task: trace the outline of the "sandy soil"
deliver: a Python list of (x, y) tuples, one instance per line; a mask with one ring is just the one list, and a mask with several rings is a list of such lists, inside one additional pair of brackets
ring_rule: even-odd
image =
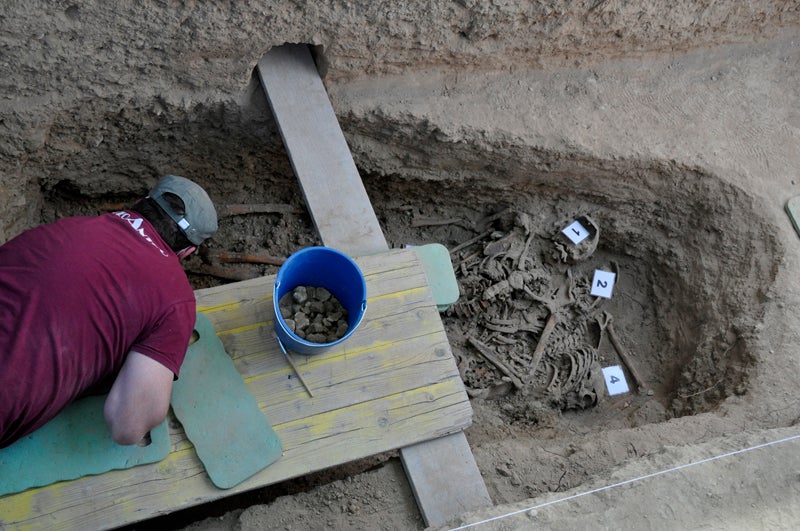
[[(0, 81), (0, 240), (36, 223), (74, 214), (94, 214), (136, 199), (160, 173), (176, 172), (201, 180), (221, 206), (262, 203), (264, 213), (224, 209), (218, 236), (186, 265), (195, 288), (270, 273), (294, 250), (318, 243), (261, 89), (251, 73), (259, 54), (283, 42), (315, 43), (329, 94), (390, 245), (442, 242), (450, 249), (463, 297), (442, 316), (476, 413), (467, 437), (496, 508), (455, 520), (454, 526), (517, 512), (480, 528), (709, 528), (798, 527), (797, 442), (800, 402), (797, 397), (800, 283), (799, 239), (784, 211), (785, 202), (800, 192), (800, 15), (794, 2), (589, 2), (560, 0), (547, 4), (432, 1), (425, 11), (406, 4), (320, 3), (316, 11), (288, 3), (272, 10), (207, 3), (109, 9), (97, 1), (41, 12), (21, 4), (8, 7), (0, 40), (9, 74)], [(390, 453), (132, 526), (136, 529), (424, 529), (397, 456)], [(609, 398), (597, 380), (597, 367), (625, 364), (609, 339), (608, 316), (645, 389)], [(787, 442), (658, 477), (646, 487), (606, 491), (550, 506), (543, 503), (779, 439)], [(589, 216), (598, 228), (597, 247), (565, 259), (559, 230), (579, 216)], [(596, 302), (587, 292), (595, 268), (619, 273), (612, 298)], [(530, 368), (553, 310), (558, 315), (539, 363)]]
[[(796, 435), (800, 409), (795, 393), (797, 317), (788, 311), (797, 301), (798, 239), (782, 207), (797, 191), (799, 34), (790, 31), (774, 41), (558, 70), (481, 75), (458, 80), (431, 71), (412, 80), (413, 90), (398, 90), (393, 78), (335, 85), (331, 96), (346, 118), (343, 125), (363, 167), (365, 182), (391, 244), (442, 242), (450, 249), (463, 297), (442, 316), (476, 413), (467, 436), (497, 509), (463, 517), (460, 525), (755, 445)], [(759, 522), (789, 528), (797, 521), (798, 494), (792, 475), (781, 476), (792, 440), (764, 451), (760, 459), (666, 475), (653, 487), (634, 494), (599, 496), (560, 509), (548, 507), (486, 524), (481, 528), (580, 527), (612, 517), (636, 527), (663, 529), (682, 527), (744, 528)], [(187, 529), (423, 529), (396, 455), (385, 455), (210, 507), (198, 508), (160, 521), (177, 527), (207, 514), (217, 515), (190, 525)], [(595, 379), (597, 366), (622, 365), (632, 388), (631, 373), (609, 341), (603, 318), (609, 315), (644, 382), (642, 391), (609, 397)], [(599, 230), (598, 246), (574, 260), (564, 256), (559, 230), (580, 215), (590, 215)], [(587, 293), (591, 273), (597, 268), (619, 273), (613, 298), (599, 303)], [(526, 370), (551, 310), (559, 314), (539, 371), (529, 377)], [(290, 246), (310, 229), (301, 215), (267, 217), (285, 225)], [(428, 143), (386, 150), (412, 128)], [(487, 348), (523, 381), (519, 386), (475, 347)], [(486, 130), (487, 141), (466, 145), (460, 140), (465, 130)], [(505, 173), (507, 186), (488, 185), (478, 176)], [(374, 127), (377, 116), (398, 126), (383, 136)], [(526, 174), (549, 169), (536, 185), (525, 184)], [(751, 493), (779, 491), (769, 503)], [(656, 500), (672, 509), (641, 511)], [(280, 257), (287, 249), (268, 248)], [(236, 220), (250, 228), (253, 220)]]

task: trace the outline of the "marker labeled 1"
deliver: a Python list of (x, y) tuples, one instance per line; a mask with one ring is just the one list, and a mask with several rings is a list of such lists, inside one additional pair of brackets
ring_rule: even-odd
[(578, 244), (589, 236), (589, 232), (580, 222), (576, 220), (561, 231), (574, 244)]

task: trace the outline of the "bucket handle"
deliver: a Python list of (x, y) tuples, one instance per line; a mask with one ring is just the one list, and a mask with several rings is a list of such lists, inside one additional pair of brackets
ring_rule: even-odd
[(367, 305), (367, 301), (363, 300), (361, 304), (361, 308), (360, 315), (358, 319), (353, 325), (351, 328), (353, 330), (358, 327), (364, 318), (366, 314)]

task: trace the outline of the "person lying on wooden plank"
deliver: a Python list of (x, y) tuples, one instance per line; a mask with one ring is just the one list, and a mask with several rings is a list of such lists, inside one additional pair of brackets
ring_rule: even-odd
[(160, 179), (147, 196), (128, 209), (97, 216), (68, 217), (27, 231), (0, 246), (0, 448), (4, 448), (47, 423), (72, 402), (85, 395), (108, 392), (103, 413), (116, 443), (123, 445), (137, 444), (152, 428), (164, 421), (168, 410), (173, 380), (177, 379), (195, 323), (196, 307), (194, 294), (180, 262), (217, 231), (217, 216), (213, 203), (203, 188), (186, 178), (171, 175)]

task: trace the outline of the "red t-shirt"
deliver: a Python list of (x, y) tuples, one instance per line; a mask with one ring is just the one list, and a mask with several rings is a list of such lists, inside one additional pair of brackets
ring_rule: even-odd
[(93, 217), (66, 218), (25, 232), (0, 247), (0, 448), (37, 429), (83, 394), (109, 386), (120, 369), (128, 352), (134, 350), (150, 357), (170, 369), (177, 378), (195, 322), (196, 308), (194, 294), (177, 257), (148, 222), (137, 213), (124, 211)]

